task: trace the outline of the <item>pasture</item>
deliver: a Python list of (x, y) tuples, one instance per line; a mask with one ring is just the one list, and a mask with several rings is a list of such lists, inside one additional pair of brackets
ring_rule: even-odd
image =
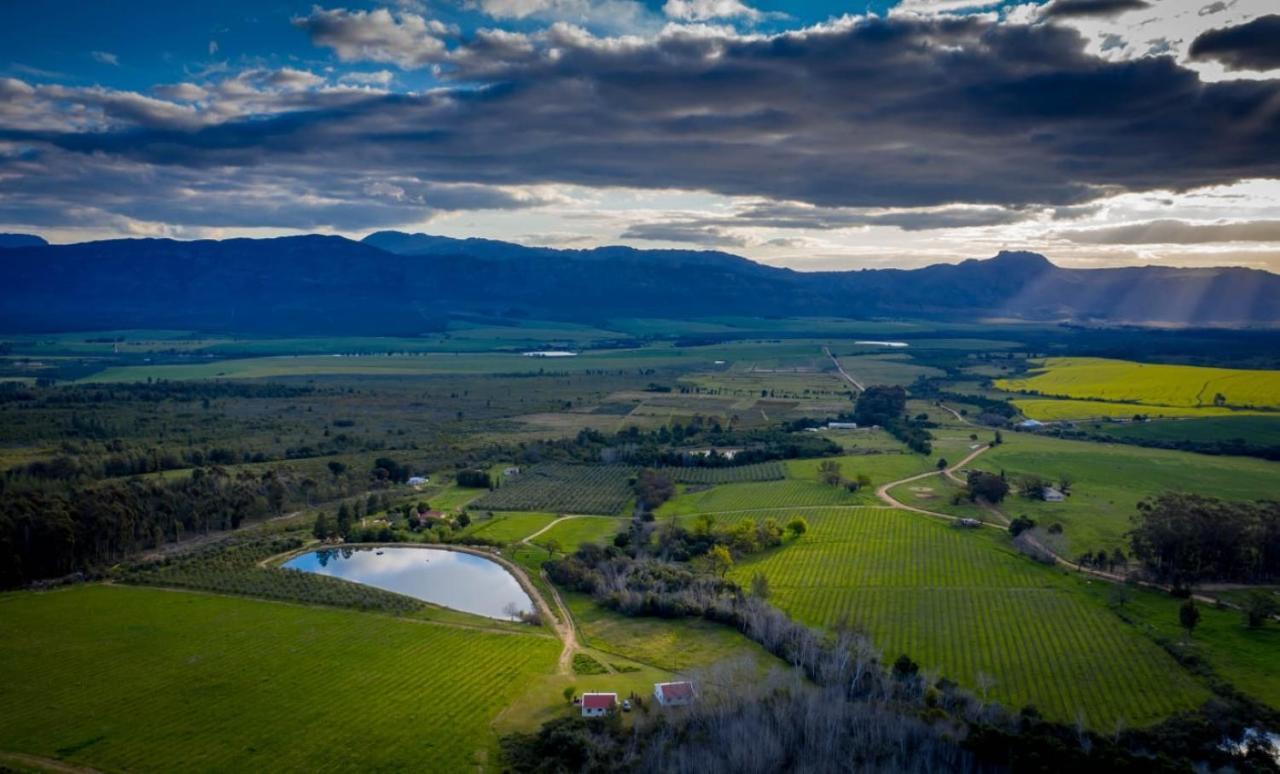
[(1018, 398), (1011, 401), (1021, 414), (1029, 418), (1047, 422), (1101, 419), (1129, 419), (1137, 415), (1156, 418), (1194, 418), (1254, 416), (1262, 413), (1255, 411), (1213, 406), (1190, 407), (1145, 405), (1130, 403), (1114, 403), (1097, 400), (1041, 399), (1026, 399)]
[[(1157, 721), (1173, 712), (1198, 705), (1209, 693), (1151, 640), (1129, 627), (1084, 592), (1085, 581), (1056, 569), (1033, 563), (1007, 547), (1007, 537), (995, 530), (960, 530), (926, 517), (882, 508), (831, 508), (806, 511), (812, 529), (799, 539), (787, 539), (782, 547), (741, 561), (730, 576), (745, 585), (756, 571), (768, 577), (774, 604), (807, 624), (831, 628), (842, 623), (866, 629), (889, 662), (902, 653), (988, 698), (1016, 708), (1032, 703), (1047, 716), (1067, 722), (1081, 718), (1091, 727), (1109, 729), (1119, 718), (1134, 726)], [(758, 512), (736, 518), (761, 518), (771, 514)]]
[(541, 547), (551, 545), (553, 540), (559, 547), (559, 551), (574, 552), (581, 544), (589, 542), (604, 545), (609, 543), (615, 535), (626, 526), (627, 522), (618, 518), (582, 515), (566, 518), (537, 537), (533, 542)]
[(1177, 365), (1151, 364), (1112, 359), (1063, 357), (1046, 359), (1039, 366), (1039, 370), (1024, 378), (1003, 379), (996, 382), (996, 387), (1013, 392), (1032, 392), (1053, 397), (1084, 398), (1158, 406), (1195, 407), (1280, 408), (1280, 371), (1244, 370)]
[(29, 753), (108, 770), (461, 770), (478, 766), (497, 770), (496, 737), (490, 725), (497, 714), (539, 676), (554, 670), (560, 642), (543, 635), (491, 633), (353, 612), (141, 588), (84, 586), (46, 593), (17, 593), (0, 596), (0, 681), (5, 699), (0, 705), (0, 749)]
[[(1026, 514), (1044, 525), (1061, 522), (1072, 557), (1088, 550), (1127, 548), (1124, 537), (1139, 500), (1167, 491), (1184, 491), (1228, 499), (1244, 500), (1274, 498), (1278, 464), (1253, 458), (1202, 455), (1186, 452), (1065, 440), (1029, 433), (1006, 433), (1004, 443), (976, 458), (972, 467), (993, 472), (1004, 471), (1015, 487), (999, 508), (1010, 517)], [(1016, 494), (1017, 478), (1034, 474), (1056, 482), (1065, 474), (1073, 480), (1070, 496), (1064, 502), (1050, 503), (1023, 498)]]

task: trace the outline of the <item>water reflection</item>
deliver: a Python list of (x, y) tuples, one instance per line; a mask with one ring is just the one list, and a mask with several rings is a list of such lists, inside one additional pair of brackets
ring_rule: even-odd
[(506, 619), (511, 605), (521, 612), (532, 611), (533, 603), (513, 576), (502, 566), (481, 556), (460, 552), (436, 549), (403, 547), (361, 548), (342, 547), (315, 551), (297, 556), (284, 564), (286, 568), (336, 577), (404, 594), (435, 604), (496, 619)]

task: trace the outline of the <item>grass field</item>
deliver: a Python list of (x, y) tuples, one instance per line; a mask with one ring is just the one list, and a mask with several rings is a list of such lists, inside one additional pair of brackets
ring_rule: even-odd
[(603, 652), (616, 655), (674, 673), (710, 664), (733, 656), (750, 655), (764, 662), (774, 660), (765, 651), (730, 627), (698, 619), (667, 619), (626, 617), (597, 606), (589, 597), (579, 594), (567, 594), (565, 600), (587, 645)]
[(1085, 593), (1084, 582), (1059, 570), (1032, 563), (1005, 546), (1006, 536), (994, 530), (961, 531), (927, 518), (889, 509), (816, 509), (805, 514), (812, 528), (804, 537), (739, 564), (731, 576), (745, 584), (755, 571), (768, 576), (774, 603), (807, 624), (830, 627), (843, 621), (866, 630), (890, 661), (905, 652), (923, 665), (976, 690), (982, 673), (994, 679), (989, 697), (1016, 708), (1031, 702), (1049, 717), (1074, 722), (1078, 710), (1090, 726), (1108, 728), (1121, 717), (1131, 724), (1145, 724), (1200, 703), (1209, 694), (1154, 643), (1126, 625)]
[(919, 377), (940, 377), (946, 373), (936, 368), (914, 364), (908, 354), (889, 354), (887, 355), (839, 355), (838, 359), (846, 371), (855, 379), (864, 385), (908, 385)]
[(536, 538), (533, 542), (538, 545), (547, 546), (553, 539), (559, 546), (559, 550), (565, 552), (575, 551), (582, 543), (589, 542), (604, 545), (610, 542), (615, 534), (625, 527), (627, 522), (619, 518), (596, 516), (576, 516), (562, 521)]
[[(1183, 601), (1160, 593), (1135, 591), (1129, 601), (1119, 608), (1120, 614), (1142, 630), (1178, 643), (1186, 650), (1206, 660), (1218, 676), (1226, 680), (1239, 690), (1274, 707), (1280, 706), (1280, 624), (1272, 623), (1258, 629), (1249, 629), (1244, 625), (1240, 611), (1217, 609), (1210, 605), (1200, 605), (1201, 619), (1191, 638), (1187, 641), (1179, 624), (1178, 609)], [(1090, 590), (1101, 599), (1107, 591), (1102, 585)]]
[(1141, 423), (1103, 424), (1094, 430), (1119, 438), (1140, 441), (1172, 442), (1185, 441), (1200, 443), (1227, 442), (1237, 439), (1242, 439), (1255, 446), (1280, 446), (1280, 416), (1252, 416), (1248, 417), (1227, 417), (1170, 421), (1154, 421)]
[(1041, 421), (1068, 421), (1111, 418), (1128, 419), (1140, 414), (1149, 417), (1180, 418), (1197, 418), (1243, 416), (1257, 416), (1260, 412), (1243, 409), (1210, 406), (1198, 407), (1142, 405), (1130, 403), (1113, 403), (1096, 400), (1045, 399), (1015, 399), (1011, 401), (1024, 416)]
[(551, 513), (525, 512), (494, 512), (490, 518), (475, 516), (472, 524), (466, 531), (467, 536), (480, 537), (500, 543), (508, 543), (517, 542), (553, 522), (559, 515)]
[(118, 771), (377, 770), (462, 770), (486, 761), (496, 771), (496, 738), (489, 723), (536, 676), (553, 672), (560, 644), (546, 636), (489, 633), (349, 612), (139, 588), (83, 586), (49, 593), (17, 593), (0, 596), (0, 694), (0, 749), (25, 752)]
[[(1099, 358), (1048, 358), (1039, 366), (1043, 369), (1025, 378), (998, 380), (996, 387), (1015, 392), (1036, 392), (1043, 395), (1074, 398), (1089, 398), (1156, 406), (1199, 407), (1222, 405), (1246, 408), (1280, 408), (1280, 371), (1242, 370), (1175, 365), (1149, 364)], [(1215, 396), (1221, 396), (1223, 400), (1215, 401)]]
[(1012, 479), (1032, 473), (1055, 481), (1065, 474), (1072, 478), (1071, 496), (1064, 502), (1051, 503), (1029, 500), (1012, 493), (1000, 507), (1010, 517), (1025, 514), (1045, 525), (1061, 521), (1072, 556), (1087, 550), (1126, 548), (1123, 536), (1140, 500), (1167, 491), (1184, 491), (1222, 498), (1244, 500), (1275, 497), (1278, 463), (1251, 458), (1203, 455), (1176, 451), (1065, 440), (1028, 433), (1006, 433), (1004, 443), (981, 455), (972, 466), (993, 472), (1004, 471)]

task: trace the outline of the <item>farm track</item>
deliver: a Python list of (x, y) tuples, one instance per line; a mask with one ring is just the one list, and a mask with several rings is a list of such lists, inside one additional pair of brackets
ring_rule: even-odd
[(847, 372), (834, 354), (833, 355), (828, 347), (822, 346), (823, 353), (832, 361), (842, 378), (848, 382), (860, 392), (865, 392), (865, 387), (851, 375)]
[[(576, 625), (558, 590), (545, 571), (540, 569), (539, 574), (549, 590), (559, 615), (551, 614), (550, 608), (537, 590), (530, 582), (528, 585), (539, 605), (553, 622), (553, 627), (563, 644), (557, 667), (558, 674), (572, 674), (572, 660), (574, 655), (580, 648), (577, 636)], [(520, 541), (521, 545), (532, 546), (532, 540), (562, 522), (576, 518), (594, 518), (586, 515), (569, 515), (558, 518)], [(528, 580), (522, 569), (518, 569), (519, 577)], [(613, 672), (612, 668), (605, 664), (607, 672)]]

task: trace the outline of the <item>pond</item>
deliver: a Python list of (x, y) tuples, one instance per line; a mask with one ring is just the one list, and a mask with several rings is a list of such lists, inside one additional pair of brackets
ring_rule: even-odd
[(361, 548), (344, 547), (310, 552), (295, 557), (284, 564), (285, 568), (335, 577), (403, 594), (434, 604), (495, 619), (510, 619), (511, 606), (522, 613), (534, 609), (532, 600), (508, 570), (494, 561), (474, 554), (430, 548), (396, 547)]

